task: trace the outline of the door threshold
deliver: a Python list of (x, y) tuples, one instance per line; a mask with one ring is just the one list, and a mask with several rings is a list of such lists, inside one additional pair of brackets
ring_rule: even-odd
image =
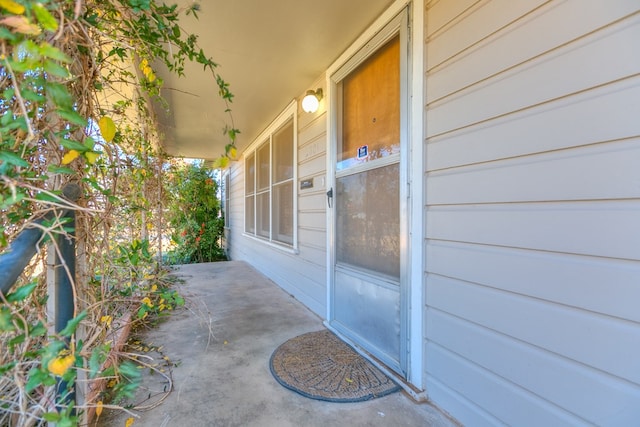
[(354, 349), (359, 354), (365, 358), (377, 368), (399, 385), (408, 396), (416, 403), (425, 403), (429, 401), (425, 391), (419, 389), (410, 383), (406, 379), (396, 372), (388, 367), (382, 362), (365, 350), (363, 349), (350, 339), (333, 328), (328, 321), (324, 321), (323, 323), (325, 327)]

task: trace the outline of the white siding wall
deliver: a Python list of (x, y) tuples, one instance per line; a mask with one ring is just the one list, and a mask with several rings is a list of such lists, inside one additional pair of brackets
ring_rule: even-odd
[(640, 3), (636, 0), (434, 0), (426, 3), (426, 256), (425, 377), (429, 398), (466, 425), (640, 425)]
[[(305, 113), (298, 106), (298, 181), (295, 185), (298, 199), (298, 253), (280, 249), (256, 239), (244, 236), (244, 157), (232, 166), (231, 185), (231, 225), (228, 247), (229, 257), (235, 260), (245, 260), (307, 306), (322, 318), (326, 316), (326, 222), (325, 216), (326, 202), (325, 189), (326, 149), (326, 116), (322, 102), (319, 111), (313, 114)], [(313, 179), (313, 188), (300, 190), (300, 181)], [(322, 79), (313, 88), (321, 87)]]

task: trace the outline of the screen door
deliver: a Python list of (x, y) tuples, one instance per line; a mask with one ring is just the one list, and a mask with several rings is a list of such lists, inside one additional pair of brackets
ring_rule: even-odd
[(333, 205), (333, 242), (330, 325), (398, 372), (404, 374), (406, 361), (406, 325), (403, 300), (403, 260), (406, 250), (402, 230), (404, 189), (402, 167), (403, 136), (402, 127), (402, 69), (401, 34), (396, 29), (356, 66), (351, 68), (336, 84), (337, 105), (335, 149)]

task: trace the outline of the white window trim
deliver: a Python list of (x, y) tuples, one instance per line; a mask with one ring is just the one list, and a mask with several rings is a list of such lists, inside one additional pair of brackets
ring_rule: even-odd
[[(293, 187), (293, 242), (291, 245), (277, 241), (273, 239), (273, 209), (269, 208), (270, 228), (270, 238), (264, 238), (258, 235), (256, 225), (255, 234), (246, 231), (246, 200), (247, 194), (245, 185), (243, 204), (244, 223), (243, 228), (243, 236), (277, 249), (296, 254), (298, 253), (298, 196), (297, 192), (298, 172), (298, 130), (297, 101), (294, 99), (271, 123), (261, 134), (260, 133), (243, 153), (243, 166), (245, 169), (245, 180), (246, 178), (246, 159), (249, 155), (253, 154), (257, 156), (257, 151), (267, 139), (271, 141), (272, 135), (276, 133), (287, 121), (293, 120), (293, 175), (292, 179)], [(273, 177), (271, 172), (269, 177), (270, 207), (273, 199)], [(256, 211), (257, 201), (257, 188), (254, 188), (254, 223), (257, 224), (257, 215)], [(273, 158), (273, 143), (270, 146), (270, 171), (271, 169)]]

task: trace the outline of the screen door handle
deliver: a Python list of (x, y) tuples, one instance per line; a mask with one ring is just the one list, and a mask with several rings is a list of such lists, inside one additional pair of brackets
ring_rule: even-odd
[(332, 187), (326, 194), (327, 195), (327, 199), (328, 207), (330, 208), (332, 207), (333, 189)]

